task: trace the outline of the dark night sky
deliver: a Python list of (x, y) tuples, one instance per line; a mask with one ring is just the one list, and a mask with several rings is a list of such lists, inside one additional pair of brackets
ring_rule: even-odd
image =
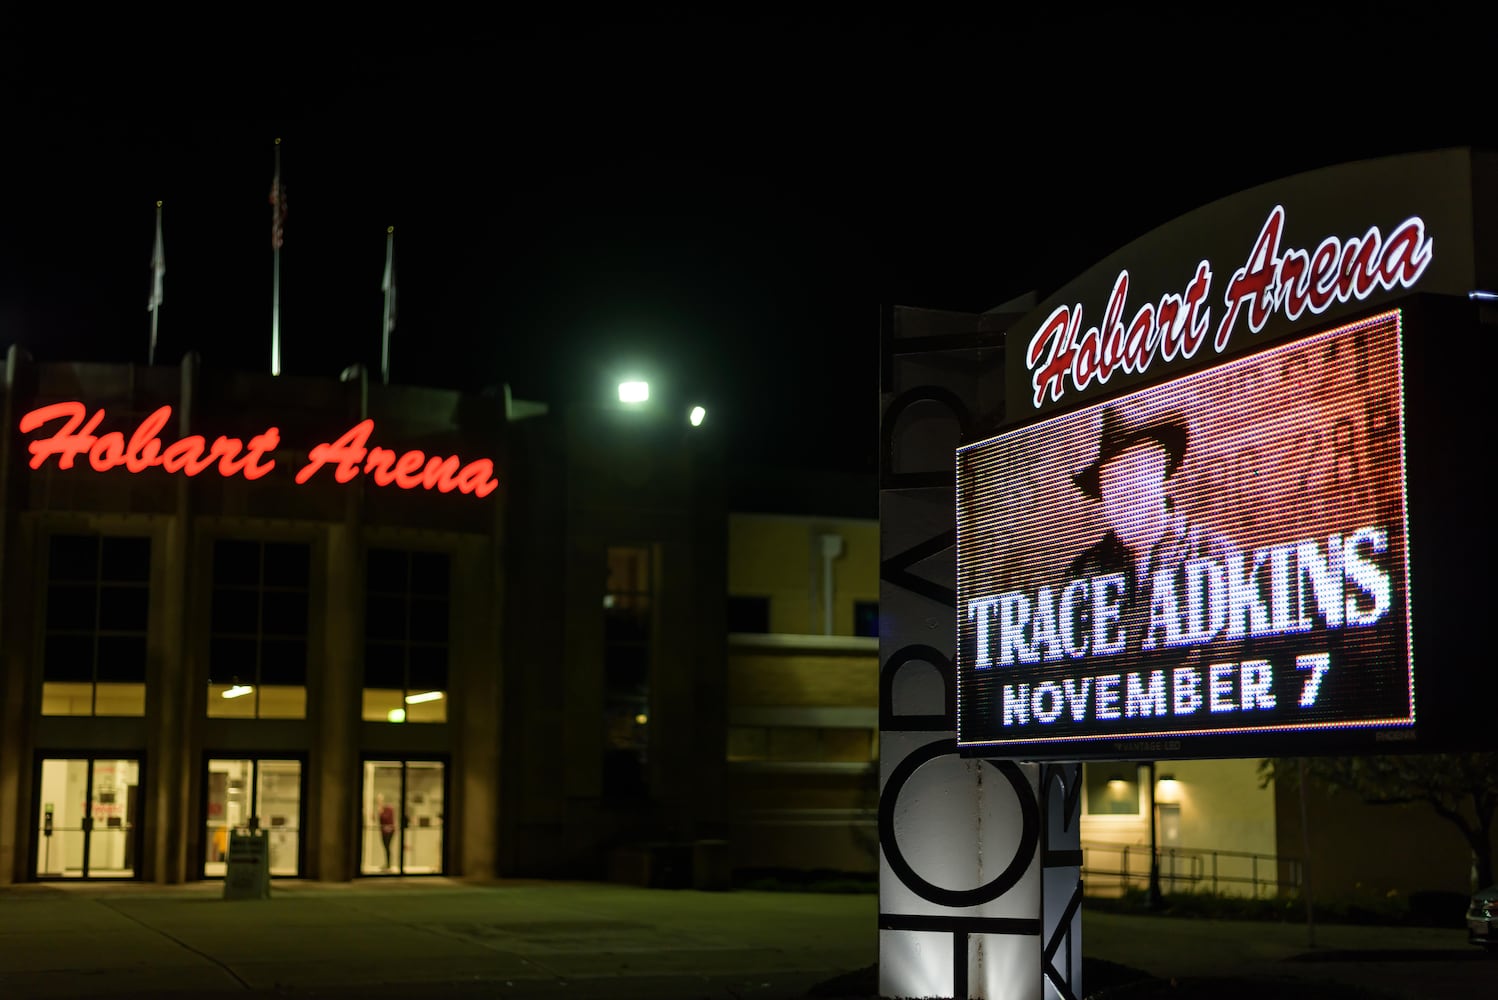
[(0, 345), (20, 343), (40, 360), (145, 361), (154, 201), (164, 199), (168, 269), (158, 362), (173, 363), (195, 348), (209, 365), (268, 369), (271, 284), (268, 195), (274, 137), (282, 136), (289, 211), (282, 262), (284, 370), (328, 376), (359, 360), (378, 370), (384, 230), (395, 225), (400, 312), (393, 347), (393, 380), (471, 390), (508, 381), (519, 396), (555, 400), (593, 389), (629, 362), (650, 373), (659, 392), (703, 399), (745, 458), (873, 471), (877, 446), (877, 308), (885, 303), (980, 311), (1034, 288), (1043, 294), (1128, 240), (1202, 203), (1291, 173), (1350, 159), (1453, 145), (1498, 145), (1498, 118), (1480, 30), (1440, 8), (1363, 4), (1307, 16), (1279, 6), (1232, 16), (1011, 15), (975, 22), (883, 18), (704, 20), (645, 13), (626, 19), (481, 24), (456, 19), (312, 24), (255, 7), (255, 19), (144, 32), (137, 23), (70, 25), (72, 34), (9, 22), (0, 33), (0, 94), (8, 111), (3, 176), (10, 206), (0, 214)]

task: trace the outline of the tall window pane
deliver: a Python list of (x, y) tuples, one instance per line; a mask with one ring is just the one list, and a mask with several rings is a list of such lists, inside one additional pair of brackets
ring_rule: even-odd
[(53, 535), (48, 542), (47, 586), (45, 592), (42, 715), (144, 715), (149, 608), (150, 542), (149, 538), (90, 535)]
[(447, 554), (371, 548), (366, 557), (365, 666), (362, 717), (369, 721), (408, 722), (443, 722), (447, 721), (451, 558)]
[(648, 795), (647, 767), (654, 605), (653, 550), (648, 546), (618, 547), (607, 549), (604, 602), (605, 636), (603, 663), (604, 717), (602, 781), (604, 799), (616, 801), (637, 800)]
[(305, 718), (309, 615), (310, 548), (308, 544), (220, 539), (214, 544), (212, 609), (210, 619), (208, 716), (248, 718)]

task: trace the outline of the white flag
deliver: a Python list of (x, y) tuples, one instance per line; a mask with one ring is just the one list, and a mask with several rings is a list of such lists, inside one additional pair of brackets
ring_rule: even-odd
[(164, 302), (164, 284), (165, 266), (162, 227), (162, 213), (160, 204), (157, 205), (155, 241), (151, 259), (152, 281), (152, 288), (148, 305), (148, 311), (155, 312)]
[(387, 235), (387, 255), (381, 289), (385, 294), (385, 313), (383, 331), (387, 337), (393, 330), (395, 325), (396, 309), (396, 290), (393, 265), (393, 232)]
[(382, 328), (381, 367), (381, 377), (384, 384), (389, 384), (389, 351), (390, 337), (395, 325), (395, 309), (396, 291), (393, 262), (393, 226), (387, 229), (387, 253), (382, 284), (384, 295), (384, 314)]

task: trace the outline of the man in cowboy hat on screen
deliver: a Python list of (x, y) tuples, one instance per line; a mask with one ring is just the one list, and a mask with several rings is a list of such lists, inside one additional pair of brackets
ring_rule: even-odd
[(1127, 632), (1127, 649), (1139, 650), (1149, 620), (1151, 579), (1160, 569), (1179, 568), (1186, 559), (1202, 553), (1201, 531), (1188, 528), (1184, 518), (1174, 511), (1167, 485), (1181, 465), (1189, 445), (1186, 422), (1172, 416), (1152, 423), (1129, 423), (1115, 406), (1103, 411), (1098, 454), (1092, 463), (1073, 475), (1073, 481), (1083, 494), (1101, 502), (1107, 533), (1070, 563), (1070, 577), (1123, 573), (1127, 584), (1120, 624)]

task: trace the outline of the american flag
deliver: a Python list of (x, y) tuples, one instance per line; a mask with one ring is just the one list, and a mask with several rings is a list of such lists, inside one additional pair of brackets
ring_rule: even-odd
[(272, 217), (272, 231), (271, 240), (273, 249), (279, 250), (283, 245), (284, 225), (287, 210), (286, 205), (286, 192), (281, 179), (278, 147), (276, 161), (276, 166), (269, 198), (269, 202), (273, 210)]

